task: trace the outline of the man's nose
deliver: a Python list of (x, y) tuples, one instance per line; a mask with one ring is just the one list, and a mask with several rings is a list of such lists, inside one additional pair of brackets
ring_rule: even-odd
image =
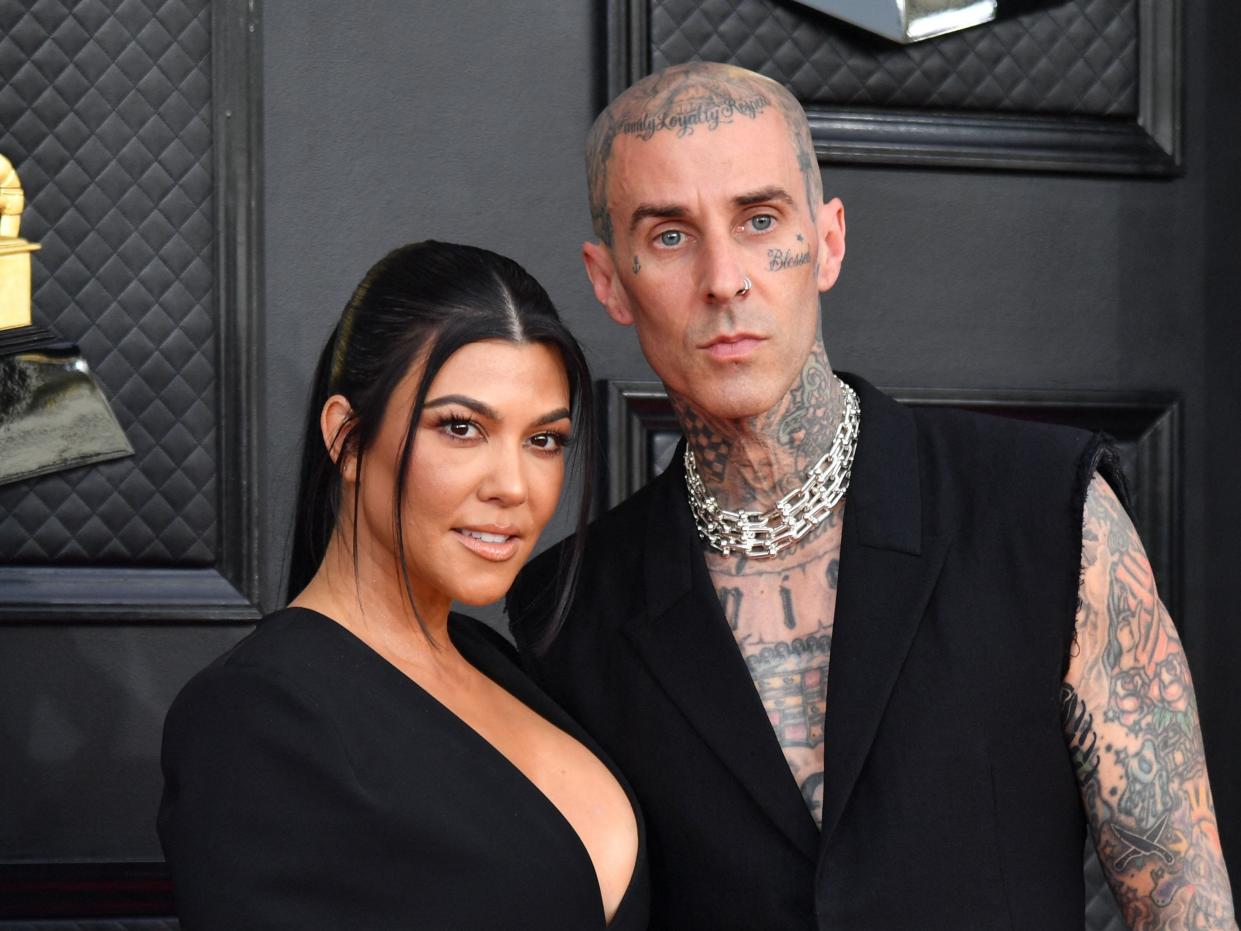
[(706, 238), (700, 254), (701, 268), (701, 289), (707, 303), (726, 304), (744, 295), (749, 291), (749, 270), (744, 268), (742, 248), (729, 234)]

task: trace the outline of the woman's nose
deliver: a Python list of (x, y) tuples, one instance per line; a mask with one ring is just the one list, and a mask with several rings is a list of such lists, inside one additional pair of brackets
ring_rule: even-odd
[(506, 506), (513, 506), (525, 502), (528, 492), (528, 486), (522, 454), (522, 446), (518, 443), (496, 443), (491, 446), (488, 467), (478, 490), (479, 497), (484, 500), (495, 501)]

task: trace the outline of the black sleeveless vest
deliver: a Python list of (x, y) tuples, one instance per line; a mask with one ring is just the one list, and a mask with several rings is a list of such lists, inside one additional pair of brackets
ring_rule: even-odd
[[(1115, 456), (1099, 438), (1078, 430), (945, 410), (904, 408), (854, 377), (862, 404), (861, 436), (846, 505), (827, 699), (823, 829), (815, 829), (720, 610), (684, 498), (679, 464), (592, 525), (578, 598), (566, 625), (544, 656), (522, 648), (530, 669), (620, 765), (643, 803), (651, 841), (652, 928), (845, 931), (1082, 928), (1084, 815), (1060, 724), (1059, 693), (1073, 639), (1084, 497), (1093, 471), (1101, 471), (1124, 496)], [(518, 645), (533, 642), (552, 591), (559, 552), (555, 549), (525, 569), (509, 600)]]

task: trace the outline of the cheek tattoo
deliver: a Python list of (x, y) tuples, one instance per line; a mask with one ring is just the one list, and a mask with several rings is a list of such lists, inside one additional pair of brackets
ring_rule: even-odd
[(635, 275), (639, 273), (641, 267), (639, 259), (635, 254), (632, 261), (632, 270)]
[(810, 250), (795, 254), (793, 250), (788, 250), (777, 248), (772, 248), (767, 250), (769, 262), (768, 271), (780, 271), (805, 265), (810, 263)]

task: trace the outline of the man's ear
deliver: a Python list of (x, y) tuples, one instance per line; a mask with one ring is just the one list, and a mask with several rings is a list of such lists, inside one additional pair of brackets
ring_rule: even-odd
[(348, 434), (352, 426), (353, 413), (350, 403), (343, 395), (335, 394), (328, 398), (321, 411), (320, 420), (321, 435), (329, 456), (337, 466), (343, 479), (350, 484), (356, 482), (356, 457), (351, 452), (346, 452)]
[(818, 290), (823, 293), (833, 287), (839, 277), (845, 254), (845, 234), (846, 230), (844, 208), (839, 198), (834, 198), (830, 201), (822, 204), (818, 208), (816, 219), (816, 229), (819, 237), (820, 259), (818, 270)]
[(582, 253), (587, 275), (592, 285), (596, 297), (614, 321), (622, 325), (631, 325), (634, 321), (626, 292), (619, 280), (615, 263), (610, 248), (600, 243), (587, 241), (583, 244)]

